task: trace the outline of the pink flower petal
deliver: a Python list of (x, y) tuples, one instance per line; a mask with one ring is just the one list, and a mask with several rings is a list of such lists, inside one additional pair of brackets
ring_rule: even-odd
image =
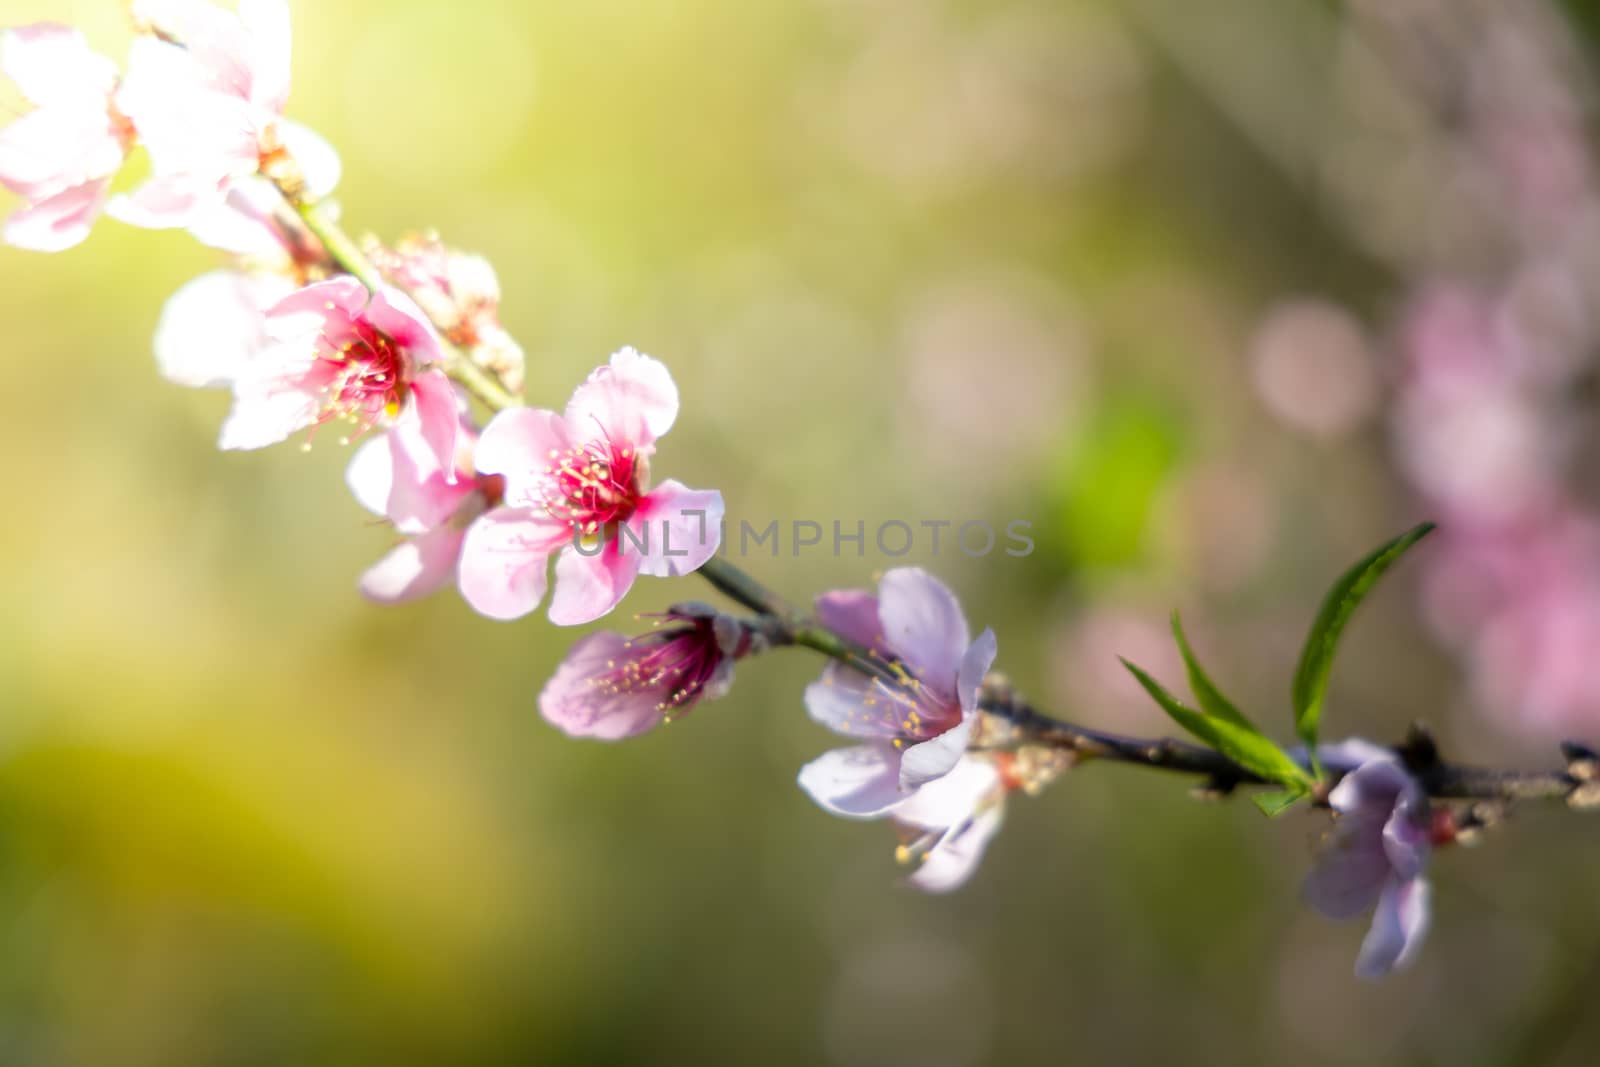
[(437, 336), (426, 315), (409, 296), (394, 287), (385, 286), (372, 294), (364, 312), (367, 321), (406, 349), (417, 364), (422, 365), (436, 362), (443, 357)]
[(637, 552), (620, 550), (616, 540), (607, 541), (593, 556), (582, 555), (567, 537), (567, 546), (558, 556), (555, 569), (556, 583), (549, 614), (550, 621), (558, 625), (577, 625), (593, 621), (607, 614), (617, 606), (629, 590), (638, 572), (640, 558)]
[(823, 625), (837, 634), (859, 644), (880, 652), (886, 651), (882, 625), (879, 619), (879, 604), (876, 595), (864, 590), (837, 590), (821, 594), (815, 600), (816, 617)]
[(365, 286), (352, 276), (340, 275), (303, 287), (281, 300), (268, 310), (268, 334), (277, 340), (298, 341), (321, 334), (330, 311), (337, 311), (350, 320), (358, 318), (366, 307), (368, 296)]
[(224, 195), (228, 182), (256, 174), (261, 159), (264, 114), (237, 95), (218, 91), (194, 51), (141, 35), (131, 46), (128, 70), (115, 96), (117, 109), (131, 120), (150, 156), (153, 176), (156, 180), (177, 181), (214, 202)]
[(459, 425), (458, 406), (455, 388), (443, 371), (433, 370), (416, 377), (411, 384), (411, 401), (402, 409), (396, 425), (414, 429), (417, 438), (425, 444), (447, 481), (455, 480), (455, 463), (456, 441)]
[(1342, 772), (1352, 771), (1366, 763), (1377, 760), (1393, 760), (1397, 757), (1394, 751), (1360, 738), (1351, 738), (1335, 743), (1317, 745), (1317, 757), (1325, 768)]
[(391, 447), (391, 433), (382, 433), (368, 439), (358, 447), (346, 469), (346, 484), (358, 502), (367, 510), (378, 516), (387, 516), (389, 501), (394, 482), (394, 457)]
[(417, 450), (401, 446), (398, 429), (389, 435), (394, 441), (392, 456), (393, 485), (387, 502), (386, 516), (403, 532), (412, 532), (444, 524), (454, 516), (468, 497), (479, 491), (473, 479), (460, 479), (451, 483), (440, 469), (430, 464), (419, 464)]
[(455, 577), (465, 532), (446, 524), (411, 538), (398, 545), (362, 575), (359, 585), (361, 592), (370, 599), (384, 603), (398, 603), (428, 595), (450, 584)]
[(262, 448), (285, 440), (291, 435), (316, 423), (322, 401), (313, 374), (316, 368), (300, 349), (291, 346), (274, 345), (264, 348), (242, 371), (233, 384), (234, 404), (221, 429), (218, 446), (225, 450)]
[(252, 275), (233, 270), (216, 270), (188, 282), (167, 300), (157, 325), (154, 347), (160, 372), (170, 381), (193, 387), (217, 387), (231, 384), (266, 343), (264, 310), (294, 289), (292, 281), (277, 275)]
[(1382, 847), (1387, 860), (1397, 876), (1407, 879), (1418, 878), (1426, 864), (1431, 848), (1427, 827), (1422, 821), (1422, 816), (1417, 809), (1418, 805), (1407, 795), (1395, 804), (1382, 832)]
[(565, 416), (569, 433), (575, 438), (587, 439), (601, 429), (613, 442), (629, 444), (646, 455), (651, 451), (655, 440), (667, 432), (675, 420), (679, 404), (677, 389), (666, 367), (658, 361), (631, 348), (625, 348), (613, 354), (608, 365), (596, 369), (575, 392), (566, 409)]
[(992, 629), (986, 629), (963, 653), (956, 685), (957, 694), (962, 712), (972, 712), (977, 709), (979, 688), (997, 656), (997, 641)]
[[(719, 491), (691, 490), (675, 480), (667, 480), (653, 490), (640, 501), (628, 525), (644, 548), (638, 566), (640, 573), (658, 577), (677, 577), (694, 572), (714, 555), (720, 545), (724, 503)], [(633, 541), (622, 540), (619, 545), (625, 552), (641, 554)]]
[(0, 37), (0, 67), (30, 102), (39, 107), (96, 103), (102, 112), (118, 77), (117, 67), (111, 60), (93, 51), (79, 31), (55, 23), (37, 23), (7, 30)]
[(108, 215), (126, 224), (148, 229), (172, 229), (201, 225), (220, 203), (209, 186), (198, 184), (187, 176), (178, 175), (151, 179), (130, 194), (120, 194), (112, 198), (105, 211)]
[(308, 190), (316, 197), (326, 197), (334, 191), (342, 175), (342, 164), (338, 153), (328, 141), (308, 127), (288, 119), (281, 119), (276, 123), (278, 135), (285, 148), (300, 168)]
[(0, 130), (0, 184), (31, 200), (42, 200), (67, 190), (109, 177), (119, 169), (125, 155), (121, 144), (115, 137), (102, 100), (98, 106), (83, 107), (63, 106), (37, 109), (21, 116)]
[(290, 12), (284, 0), (240, 0), (238, 12), (240, 21), (247, 37), (247, 61), (251, 76), (250, 99), (254, 104), (280, 114), (286, 105), (290, 87), (291, 43)]
[(1335, 833), (1334, 842), (1320, 857), (1303, 884), (1302, 894), (1307, 903), (1328, 918), (1342, 921), (1362, 914), (1372, 907), (1391, 873), (1381, 847), (1373, 847), (1372, 834), (1351, 833), (1351, 828), (1341, 823)]
[(5, 242), (15, 247), (42, 252), (58, 252), (74, 246), (86, 238), (105, 201), (110, 178), (72, 188), (15, 212), (6, 221), (3, 235)]
[(907, 879), (910, 884), (925, 892), (944, 893), (957, 889), (967, 882), (976, 870), (989, 843), (1002, 825), (1004, 808), (997, 804), (974, 816), (970, 822), (952, 829), (926, 856), (921, 864)]
[(968, 714), (959, 723), (937, 736), (904, 749), (901, 753), (899, 782), (902, 791), (909, 792), (941, 777), (951, 771), (966, 751), (976, 715)]
[(967, 624), (956, 597), (944, 584), (920, 568), (897, 568), (885, 573), (879, 584), (879, 614), (890, 649), (908, 664), (924, 683), (942, 694), (954, 697), (958, 672), (970, 641)]
[(476, 467), (481, 473), (502, 475), (506, 478), (505, 500), (511, 506), (542, 506), (542, 472), (552, 459), (570, 447), (563, 418), (552, 411), (520, 407), (506, 410), (496, 415), (482, 433), (475, 454)]
[(211, 91), (233, 95), (244, 101), (250, 99), (252, 80), (251, 48), (247, 30), (238, 15), (203, 0), (134, 0), (133, 11), (136, 18), (155, 27), (162, 35), (175, 39), (177, 45), (190, 55), (203, 75), (204, 83)]
[(798, 784), (817, 804), (834, 814), (852, 818), (874, 818), (888, 814), (904, 799), (898, 785), (898, 762), (888, 745), (872, 744), (830, 751), (802, 767), (798, 777)]
[(552, 523), (544, 514), (522, 509), (499, 508), (480, 517), (469, 527), (462, 550), (459, 568), (459, 586), (464, 597), (475, 610), (494, 619), (513, 619), (527, 614), (537, 607), (548, 586), (548, 563), (550, 555), (566, 543), (567, 527)]
[(1334, 809), (1341, 812), (1352, 812), (1364, 809), (1375, 808), (1388, 812), (1402, 795), (1415, 786), (1396, 758), (1390, 754), (1381, 759), (1367, 762), (1345, 776), (1329, 794), (1329, 802)]
[(538, 704), (543, 718), (570, 736), (612, 740), (636, 736), (656, 727), (662, 720), (661, 693), (651, 688), (633, 689), (604, 688), (596, 684), (597, 677), (615, 673), (615, 667), (633, 654), (630, 640), (622, 634), (604, 631), (583, 637), (575, 643), (540, 694)]
[(232, 183), (224, 200), (190, 211), (190, 234), (208, 247), (273, 264), (290, 265), (291, 255), (272, 213), (282, 205), (282, 197), (267, 179), (254, 177)]
[(924, 830), (941, 830), (956, 826), (972, 818), (980, 806), (1000, 790), (1001, 782), (998, 768), (992, 760), (964, 754), (955, 766), (944, 776), (926, 784), (895, 810), (895, 821)]
[(1426, 880), (1393, 878), (1384, 886), (1367, 936), (1363, 942), (1356, 965), (1356, 976), (1366, 979), (1380, 978), (1394, 969), (1404, 968), (1414, 960), (1426, 935), (1430, 921), (1430, 887)]
[(859, 671), (831, 661), (824, 669), (821, 679), (808, 685), (804, 692), (804, 703), (812, 720), (842, 735), (859, 738), (889, 740), (899, 735), (898, 719), (883, 714), (881, 709), (866, 702), (874, 698), (871, 680)]

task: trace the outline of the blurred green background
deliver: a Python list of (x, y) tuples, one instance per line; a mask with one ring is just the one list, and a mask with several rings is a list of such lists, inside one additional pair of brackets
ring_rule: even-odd
[[(212, 445), (227, 397), (169, 386), (156, 375), (148, 342), (165, 296), (218, 259), (185, 237), (102, 223), (87, 246), (55, 257), (0, 250), (0, 447), (9, 458), (0, 580), (0, 1064), (450, 1064), (1587, 1063), (1600, 1033), (1600, 861), (1590, 823), (1528, 810), (1479, 850), (1438, 857), (1435, 932), (1416, 967), (1375, 987), (1350, 975), (1362, 928), (1324, 922), (1296, 901), (1325, 819), (1299, 814), (1268, 824), (1249, 804), (1199, 805), (1178, 779), (1094, 766), (1016, 804), (974, 882), (951, 897), (926, 898), (898, 885), (888, 827), (829, 819), (792, 784), (798, 766), (834, 743), (799, 703), (819, 664), (795, 652), (744, 662), (731, 695), (652, 735), (618, 746), (568, 741), (540, 720), (533, 699), (573, 637), (535, 617), (510, 626), (477, 618), (453, 593), (394, 610), (364, 604), (354, 578), (391, 543), (346, 494), (339, 446), (222, 455)], [(296, 2), (293, 114), (341, 148), (346, 223), (388, 237), (427, 227), (493, 260), (505, 291), (502, 319), (527, 349), (529, 399), (557, 407), (590, 368), (627, 343), (667, 362), (684, 402), (656, 469), (723, 492), (735, 519), (1031, 521), (1039, 550), (1025, 559), (916, 551), (1000, 637), (1001, 667), (1042, 706), (1112, 730), (1165, 732), (1114, 660), (1124, 653), (1176, 683), (1164, 614), (1181, 606), (1200, 651), (1257, 716), (1289, 734), (1286, 696), (1299, 636), (1335, 573), (1422, 513), (1394, 466), (1381, 408), (1392, 374), (1384, 329), (1403, 289), (1387, 216), (1329, 193), (1328, 167), (1365, 165), (1328, 134), (1332, 97), (1372, 87), (1338, 68), (1364, 4), (1154, 0), (598, 0), (587, 2)], [(1418, 615), (1415, 570), (1403, 570), (1364, 610), (1342, 651), (1325, 730), (1391, 739), (1423, 717), (1461, 759), (1538, 764), (1554, 753), (1479, 716)], [(789, 596), (866, 583), (889, 565), (869, 549), (748, 561)], [(0, 24), (69, 20), (117, 56), (129, 32), (112, 0), (0, 0)], [(700, 582), (644, 580), (628, 611), (711, 594)], [(1275, 323), (1293, 360), (1313, 339), (1327, 356), (1273, 378)]]

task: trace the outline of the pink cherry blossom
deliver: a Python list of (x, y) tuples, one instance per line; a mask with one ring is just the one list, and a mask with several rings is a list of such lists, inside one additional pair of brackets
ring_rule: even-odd
[(523, 407), (499, 413), (485, 430), (477, 452), (478, 471), (506, 477), (505, 505), (484, 516), (469, 530), (461, 564), (461, 589), (471, 606), (488, 616), (507, 620), (532, 612), (546, 593), (548, 561), (556, 556), (555, 587), (548, 617), (559, 625), (583, 624), (605, 615), (619, 603), (639, 573), (661, 577), (681, 576), (700, 568), (717, 550), (724, 507), (720, 492), (693, 490), (672, 479), (649, 489), (648, 459), (677, 416), (678, 394), (669, 372), (659, 362), (628, 347), (613, 355), (608, 365), (596, 369), (574, 393), (563, 414)]
[(892, 820), (904, 841), (896, 853), (901, 862), (917, 864), (908, 882), (923, 891), (941, 893), (957, 889), (972, 876), (990, 841), (1002, 825), (1005, 797), (1012, 787), (1003, 771), (1002, 761), (1015, 758), (1007, 752), (988, 757), (966, 753), (946, 775), (928, 783), (893, 809)]
[(882, 576), (877, 597), (857, 590), (826, 593), (817, 599), (818, 618), (829, 628), (890, 658), (899, 668), (895, 681), (872, 677), (840, 663), (829, 663), (820, 680), (807, 687), (804, 700), (812, 719), (840, 733), (866, 743), (832, 751), (803, 767), (798, 783), (822, 808), (846, 817), (871, 818), (889, 814), (930, 783), (951, 772), (965, 752), (978, 715), (977, 691), (997, 652), (996, 640), (989, 629), (970, 642), (968, 625), (954, 594), (939, 580), (918, 568), (897, 568)]
[(4, 240), (14, 246), (45, 252), (62, 251), (84, 240), (102, 209), (111, 182), (134, 142), (134, 128), (111, 101), (119, 76), (113, 62), (90, 50), (81, 34), (61, 25), (41, 23), (6, 31), (0, 38), (0, 66), (35, 108), (0, 131), (0, 183), (28, 202), (5, 223)]
[(369, 510), (388, 519), (405, 539), (362, 575), (359, 588), (368, 598), (383, 603), (398, 603), (427, 595), (455, 581), (461, 546), (470, 523), (499, 500), (503, 481), (496, 476), (478, 476), (471, 461), (477, 433), (463, 415), (451, 464), (445, 468), (412, 427), (397, 428), (369, 440), (355, 453), (347, 470), (347, 483), (359, 502)]
[(1328, 767), (1356, 765), (1330, 793), (1329, 802), (1338, 815), (1331, 843), (1304, 885), (1305, 898), (1321, 913), (1336, 920), (1353, 918), (1372, 908), (1373, 920), (1356, 962), (1357, 976), (1374, 979), (1412, 962), (1426, 934), (1430, 916), (1430, 888), (1423, 873), (1431, 849), (1430, 824), (1425, 796), (1419, 784), (1404, 770), (1394, 753), (1359, 739), (1319, 748), (1319, 756)]
[(718, 699), (731, 687), (735, 661), (763, 647), (759, 636), (745, 626), (705, 604), (693, 602), (674, 606), (656, 622), (656, 628), (636, 638), (608, 631), (591, 634), (577, 641), (541, 693), (538, 704), (545, 719), (571, 736), (614, 740), (636, 736), (691, 710), (700, 701)]
[(288, 7), (282, 0), (242, 0), (236, 13), (199, 0), (135, 0), (134, 16), (152, 32), (133, 42), (127, 75), (116, 95), (117, 107), (132, 120), (151, 156), (152, 178), (131, 195), (115, 198), (107, 210), (124, 221), (147, 227), (189, 226), (219, 205), (232, 185), (264, 171), (282, 174), (292, 161), (293, 180), (316, 190), (330, 188), (337, 177), (337, 158), (319, 137), (281, 117), (289, 91), (290, 32)]
[(297, 431), (338, 419), (352, 423), (355, 436), (380, 424), (403, 425), (416, 433), (442, 469), (453, 473), (458, 420), (456, 394), (442, 371), (428, 368), (441, 357), (437, 339), (419, 308), (403, 294), (386, 286), (373, 294), (354, 278), (342, 276), (302, 288), (272, 305), (265, 318), (266, 345), (233, 372), (234, 407), (223, 426), (219, 445), (225, 449), (253, 449), (280, 442)]

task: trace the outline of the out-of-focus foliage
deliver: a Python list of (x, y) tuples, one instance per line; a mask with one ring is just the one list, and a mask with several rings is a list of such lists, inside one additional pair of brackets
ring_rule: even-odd
[[(391, 542), (344, 492), (339, 446), (221, 455), (212, 445), (227, 398), (169, 387), (155, 375), (148, 342), (164, 297), (214, 261), (189, 241), (102, 224), (86, 247), (55, 258), (0, 251), (0, 447), (8, 458), (0, 580), (0, 1062), (38, 1064), (652, 1063), (941, 1064), (1187, 1062), (1209, 1048), (1238, 1063), (1588, 1062), (1600, 871), (1585, 828), (1530, 812), (1479, 851), (1439, 857), (1435, 934), (1416, 968), (1375, 989), (1349, 975), (1359, 934), (1298, 907), (1295, 878), (1325, 822), (1298, 812), (1268, 824), (1249, 805), (1200, 806), (1167, 777), (1093, 766), (1013, 809), (972, 886), (926, 899), (897, 886), (888, 829), (825, 818), (792, 785), (796, 768), (830, 743), (798, 700), (818, 664), (792, 652), (744, 662), (731, 696), (625, 746), (572, 743), (538, 720), (533, 698), (575, 633), (480, 620), (451, 595), (393, 611), (360, 602), (354, 576)], [(668, 362), (685, 401), (662, 461), (688, 484), (721, 487), (733, 521), (907, 522), (920, 530), (913, 553), (894, 561), (850, 543), (744, 560), (789, 596), (860, 584), (897, 562), (934, 567), (1000, 640), (1001, 668), (1043, 707), (1127, 733), (1167, 729), (1115, 656), (1178, 678), (1165, 613), (1182, 605), (1201, 656), (1283, 741), (1298, 638), (1330, 575), (1420, 511), (1383, 414), (1400, 374), (1395, 311), (1439, 264), (1487, 272), (1515, 242), (1458, 224), (1496, 216), (1440, 113), (1471, 69), (1492, 101), (1525, 84), (1497, 67), (1451, 65), (1491, 29), (1513, 57), (1568, 40), (1555, 6), (1287, 0), (635, 0), (616, 2), (352, 0), (295, 4), (294, 114), (342, 149), (344, 220), (385, 236), (427, 227), (492, 259), (507, 293), (502, 318), (527, 349), (529, 398), (552, 406), (614, 348), (632, 343)], [(1374, 596), (1345, 640), (1321, 732), (1393, 738), (1422, 716), (1463, 759), (1550, 759), (1509, 722), (1471, 708), (1460, 661), (1442, 655), (1419, 618), (1416, 577), (1402, 574)], [(113, 0), (0, 0), (0, 23), (71, 20), (116, 55), (128, 34)], [(1036, 553), (970, 558), (951, 538), (966, 520), (1031, 521)], [(646, 612), (709, 589), (645, 580), (626, 607)], [(1588, 117), (1587, 60), (1567, 58), (1578, 117)], [(1415, 14), (1416, 36), (1378, 20), (1384, 10)], [(918, 524), (946, 521), (940, 551)], [(1592, 400), (1561, 394), (1589, 422)]]

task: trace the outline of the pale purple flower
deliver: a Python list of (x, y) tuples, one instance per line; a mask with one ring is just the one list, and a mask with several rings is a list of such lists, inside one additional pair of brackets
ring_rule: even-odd
[(872, 818), (889, 814), (928, 784), (951, 772), (965, 752), (978, 716), (977, 691), (997, 652), (995, 637), (990, 629), (970, 641), (967, 622), (953, 593), (937, 579), (918, 568), (896, 568), (882, 576), (877, 597), (860, 590), (828, 592), (817, 599), (817, 615), (825, 626), (883, 655), (895, 665), (894, 680), (870, 676), (837, 662), (829, 664), (820, 680), (807, 687), (804, 700), (812, 719), (863, 744), (829, 752), (802, 768), (798, 783), (822, 808), (845, 817)]
[(947, 774), (928, 783), (893, 809), (891, 818), (902, 839), (896, 858), (917, 867), (908, 878), (910, 885), (928, 892), (942, 893), (957, 889), (972, 876), (988, 844), (1002, 824), (1005, 798), (1011, 787), (1000, 762), (1014, 758), (1007, 752), (990, 757), (964, 754)]
[(84, 240), (104, 205), (110, 185), (135, 140), (133, 125), (111, 102), (119, 77), (114, 63), (91, 50), (80, 33), (62, 25), (41, 23), (8, 30), (0, 38), (0, 65), (34, 108), (0, 131), (0, 183), (27, 202), (5, 222), (4, 241), (18, 247), (47, 252), (62, 251)]
[(1393, 752), (1360, 740), (1318, 748), (1319, 757), (1330, 768), (1355, 765), (1332, 791), (1328, 799), (1337, 815), (1331, 842), (1303, 886), (1306, 900), (1327, 917), (1343, 921), (1373, 910), (1373, 920), (1356, 962), (1356, 975), (1371, 980), (1412, 962), (1427, 932), (1430, 916), (1430, 887), (1423, 874), (1431, 849), (1430, 822), (1425, 794)]
[(497, 476), (481, 476), (474, 472), (473, 452), (477, 439), (476, 430), (462, 412), (452, 464), (443, 467), (414, 425), (397, 427), (362, 444), (347, 467), (347, 483), (360, 504), (386, 519), (406, 538), (363, 574), (358, 587), (366, 597), (381, 603), (398, 603), (427, 595), (455, 581), (462, 543), (470, 523), (499, 501), (503, 484)]
[(724, 695), (732, 683), (735, 660), (760, 649), (759, 637), (735, 619), (699, 602), (674, 605), (648, 633), (633, 637), (610, 631), (594, 632), (575, 643), (539, 696), (539, 709), (546, 720), (571, 736), (613, 740), (636, 736), (690, 711), (700, 700), (714, 700)]
[[(442, 358), (438, 340), (422, 312), (402, 292), (386, 287), (372, 294), (353, 277), (341, 276), (300, 289), (275, 303), (265, 315), (264, 328), (268, 341), (240, 366), (226, 366), (219, 352), (217, 376), (232, 375), (234, 406), (223, 426), (219, 443), (223, 449), (255, 449), (279, 442), (300, 430), (338, 419), (352, 424), (352, 437), (381, 424), (412, 427), (444, 471), (453, 472), (458, 420), (456, 392), (442, 371), (431, 367)], [(197, 377), (204, 368), (190, 368)]]
[(639, 573), (666, 578), (691, 573), (711, 558), (719, 544), (724, 506), (720, 492), (693, 490), (672, 479), (650, 489), (648, 463), (657, 439), (670, 429), (678, 410), (678, 393), (669, 372), (660, 362), (629, 348), (617, 352), (576, 390), (563, 413), (521, 407), (499, 413), (485, 430), (477, 452), (478, 471), (506, 477), (505, 505), (480, 518), (469, 531), (462, 558), (461, 589), (471, 606), (489, 617), (509, 620), (534, 610), (547, 590), (549, 561), (555, 556), (555, 589), (548, 617), (559, 625), (582, 624), (605, 615), (619, 603)]

